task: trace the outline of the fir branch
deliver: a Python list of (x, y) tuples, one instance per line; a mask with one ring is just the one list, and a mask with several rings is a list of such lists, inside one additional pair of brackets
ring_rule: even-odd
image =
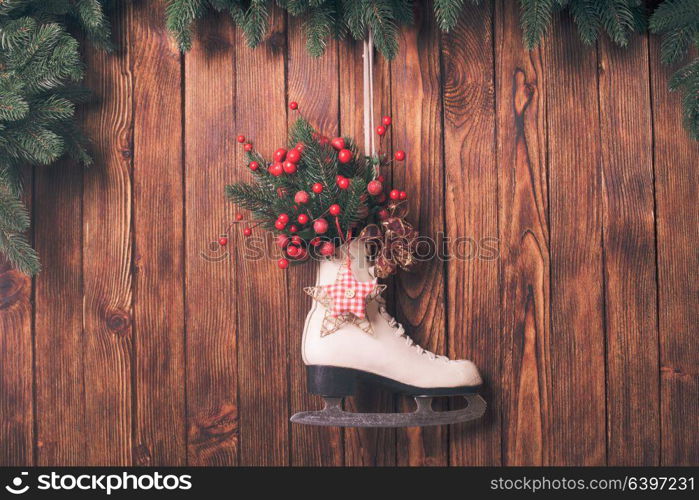
[(203, 15), (204, 6), (202, 0), (168, 0), (166, 7), (166, 22), (168, 30), (173, 34), (181, 50), (186, 51), (191, 48), (192, 40), (192, 25), (194, 21)]
[(525, 46), (530, 50), (536, 47), (547, 30), (551, 20), (551, 16), (554, 5), (554, 0), (521, 0), (521, 22), (524, 35)]

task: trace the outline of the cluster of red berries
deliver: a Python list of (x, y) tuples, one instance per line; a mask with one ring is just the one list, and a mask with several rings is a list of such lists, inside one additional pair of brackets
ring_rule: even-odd
[[(308, 258), (308, 251), (303, 238), (296, 234), (305, 226), (311, 222), (315, 236), (307, 244), (316, 248), (317, 252), (324, 256), (333, 256), (336, 249), (333, 242), (322, 240), (321, 236), (329, 230), (330, 224), (323, 214), (312, 220), (308, 213), (300, 212), (294, 222), (286, 212), (279, 214), (274, 224), (277, 231), (288, 231), (289, 235), (282, 233), (277, 236), (276, 243), (285, 256), (278, 260), (278, 268), (287, 269), (291, 261), (302, 261)], [(273, 161), (268, 167), (268, 172), (275, 177), (296, 174), (304, 149), (304, 143), (299, 143), (289, 151), (283, 148), (277, 149), (273, 155)], [(375, 197), (377, 204), (383, 204), (389, 198), (393, 201), (402, 201), (407, 199), (407, 192), (392, 188), (387, 195), (384, 191), (385, 176), (380, 175), (366, 185), (368, 194)], [(339, 163), (344, 164), (350, 163), (354, 158), (354, 154), (347, 146), (345, 139), (341, 137), (329, 138), (318, 133), (314, 138), (323, 145), (329, 145), (336, 151)], [(310, 194), (303, 190), (295, 193), (294, 201), (299, 208), (310, 202)], [(376, 133), (380, 136), (384, 136), (392, 122), (391, 117), (383, 116), (381, 125), (376, 128)], [(337, 174), (336, 181), (338, 188), (344, 190), (350, 187), (351, 179)], [(245, 135), (239, 135), (236, 140), (242, 144), (246, 153), (253, 150), (252, 144), (246, 141)], [(334, 217), (338, 216), (342, 210), (339, 204), (334, 204), (328, 207), (327, 213)], [(311, 191), (316, 194), (322, 193), (324, 189), (323, 183), (314, 183), (311, 187)], [(399, 150), (394, 153), (395, 161), (404, 161), (406, 156), (405, 151)], [(383, 220), (389, 217), (389, 212), (385, 207), (377, 212), (379, 219)], [(250, 161), (248, 167), (255, 172), (261, 165), (256, 161)], [(242, 234), (249, 237), (252, 233), (251, 227), (245, 227)], [(298, 110), (298, 103), (292, 101), (289, 105), (290, 110)], [(228, 242), (227, 238), (221, 237), (218, 242), (223, 246)], [(241, 222), (243, 215), (237, 214), (236, 219)]]

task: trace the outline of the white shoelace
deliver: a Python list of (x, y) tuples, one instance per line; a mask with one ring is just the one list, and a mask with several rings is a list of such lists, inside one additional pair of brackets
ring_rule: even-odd
[(427, 355), (432, 360), (438, 360), (448, 361), (448, 358), (444, 356), (440, 356), (422, 347), (418, 344), (414, 342), (412, 338), (406, 333), (404, 328), (387, 310), (385, 306), (385, 300), (382, 296), (378, 296), (376, 300), (379, 305), (379, 311), (381, 315), (388, 323), (390, 327), (394, 329), (394, 335), (403, 338), (409, 347), (415, 347), (419, 355)]

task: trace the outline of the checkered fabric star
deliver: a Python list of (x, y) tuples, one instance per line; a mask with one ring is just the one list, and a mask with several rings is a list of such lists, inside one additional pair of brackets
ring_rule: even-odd
[(368, 301), (372, 300), (386, 289), (386, 285), (378, 284), (376, 279), (369, 282), (358, 282), (353, 276), (348, 266), (344, 266), (339, 271), (335, 282), (329, 285), (305, 287), (304, 291), (325, 307), (325, 312), (321, 328), (321, 337), (332, 334), (347, 324), (351, 324), (368, 334), (373, 335), (373, 330), (366, 314), (366, 305)]
[(330, 312), (333, 317), (337, 317), (344, 314), (349, 313), (353, 314), (360, 319), (366, 317), (366, 302), (367, 298), (377, 285), (377, 279), (367, 282), (360, 282), (355, 279), (348, 267), (344, 267), (333, 284), (322, 286), (323, 291), (330, 297), (332, 303)]

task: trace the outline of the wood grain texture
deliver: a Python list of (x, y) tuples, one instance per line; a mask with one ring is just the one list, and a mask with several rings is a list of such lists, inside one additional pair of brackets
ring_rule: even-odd
[(94, 48), (85, 48), (86, 65), (92, 69), (85, 82), (95, 95), (95, 102), (86, 112), (84, 127), (92, 141), (96, 164), (84, 173), (83, 216), (83, 337), (85, 424), (90, 431), (85, 463), (93, 465), (130, 465), (132, 461), (132, 400), (133, 396), (132, 373), (133, 354), (132, 269), (132, 187), (131, 183), (133, 148), (133, 83), (131, 44), (134, 5), (121, 3), (115, 15), (113, 30), (120, 50), (115, 54), (109, 54)]
[(134, 8), (132, 52), (134, 87), (134, 149), (133, 172), (134, 281), (135, 287), (134, 314), (134, 349), (135, 417), (133, 460), (135, 465), (180, 465), (185, 463), (184, 335), (183, 189), (181, 55), (162, 23), (165, 7), (161, 4), (137, 3)]
[[(363, 101), (363, 43), (348, 40), (339, 45), (340, 91), (340, 131), (343, 136), (356, 138), (361, 149), (364, 150)], [(396, 465), (396, 431), (392, 429), (365, 429), (349, 428), (344, 430), (345, 440), (345, 466), (387, 466)], [(390, 412), (396, 411), (394, 396), (375, 388), (362, 385), (354, 397), (345, 399), (345, 407), (347, 411)], [(377, 124), (384, 112), (391, 109), (391, 88), (390, 63), (375, 52), (374, 57), (374, 118)], [(385, 293), (390, 307), (392, 304), (391, 295), (392, 280), (388, 280), (389, 291)], [(390, 127), (384, 139), (385, 144), (390, 144), (392, 134)], [(390, 172), (385, 172), (386, 178), (390, 179)]]
[(660, 47), (659, 41), (654, 39), (650, 47), (651, 86), (652, 90), (657, 241), (660, 378), (661, 465), (697, 465), (699, 461), (699, 438), (696, 431), (699, 427), (699, 350), (697, 346), (697, 326), (699, 322), (699, 209), (699, 187), (697, 183), (697, 166), (699, 162), (699, 143), (690, 140), (681, 125), (680, 108), (681, 98), (679, 94), (668, 93), (667, 86), (672, 69), (662, 65), (659, 59)]
[[(598, 44), (599, 66), (600, 132), (602, 153), (605, 302), (605, 324), (607, 348), (607, 465), (658, 465), (660, 452), (659, 420), (657, 307), (651, 112), (648, 73), (648, 50), (646, 37), (638, 37), (628, 48), (620, 49), (605, 38)], [(618, 99), (623, 95), (633, 95), (635, 100)]]
[(35, 278), (35, 319), (36, 434), (37, 465), (53, 466), (64, 465), (78, 465), (86, 463), (87, 430), (85, 416), (83, 348), (82, 209), (82, 189), (83, 167), (74, 162), (64, 161), (54, 168), (36, 170), (34, 194), (36, 216), (34, 223), (37, 250), (41, 256), (43, 271)]
[(550, 430), (544, 465), (603, 465), (606, 459), (605, 412), (605, 354), (602, 261), (601, 164), (596, 51), (580, 42), (571, 19), (554, 19), (550, 37), (545, 42), (546, 59), (545, 76), (548, 129), (551, 284), (551, 382)]
[[(271, 259), (251, 259), (253, 240), (234, 227), (227, 246), (212, 245), (238, 211), (223, 195), (224, 184), (251, 177), (235, 135), (244, 134), (267, 156), (286, 143), (290, 100), (299, 101), (301, 112), (328, 135), (353, 136), (363, 145), (362, 43), (331, 41), (323, 59), (307, 55), (301, 21), (274, 11), (269, 39), (253, 51), (227, 17), (213, 14), (198, 23), (193, 50), (181, 55), (164, 32), (162, 2), (120, 2), (112, 15), (117, 52), (109, 55), (86, 44), (87, 85), (95, 94), (82, 119), (96, 163), (87, 170), (67, 162), (27, 174), (27, 200), (33, 208), (33, 239), (41, 255), (44, 271), (33, 281), (0, 264), (0, 465), (454, 465), (699, 464), (699, 358), (696, 335), (699, 318), (699, 216), (696, 171), (699, 149), (680, 125), (680, 96), (666, 90), (672, 69), (660, 64), (658, 38), (635, 37), (624, 50), (603, 39), (594, 48), (583, 45), (568, 17), (559, 15), (540, 49), (529, 52), (522, 47), (518, 2), (493, 0), (476, 7), (466, 3), (457, 27), (448, 36), (437, 33), (429, 8), (417, 3), (417, 27), (401, 30), (400, 53), (392, 63), (375, 54), (375, 120), (388, 113), (395, 122), (384, 139), (384, 151), (406, 150), (409, 158), (385, 172), (387, 183), (409, 191), (411, 216), (423, 234), (433, 236), (445, 226), (452, 258), (443, 267), (434, 262), (389, 282), (388, 306), (421, 344), (442, 354), (475, 360), (484, 375), (489, 412), (482, 422), (440, 429), (336, 429), (291, 427), (290, 412), (321, 406), (320, 399), (307, 394), (300, 349), (303, 320), (310, 301), (299, 289), (314, 279), (311, 267), (276, 269), (277, 248), (268, 246)], [(405, 411), (409, 401), (364, 386), (345, 406), (353, 411)]]
[[(235, 129), (234, 125), (235, 87), (235, 31), (228, 20), (218, 17), (207, 21), (205, 30), (200, 30), (191, 51), (185, 55), (185, 146), (186, 340), (188, 465), (205, 466), (229, 466), (238, 464), (239, 436), (237, 398), (237, 295), (240, 286), (235, 279), (228, 247), (218, 247), (218, 239), (234, 218), (234, 207), (224, 198), (223, 187), (237, 171), (245, 168), (235, 161)], [(231, 245), (240, 243), (235, 230), (228, 235)]]
[[(287, 465), (289, 461), (289, 338), (288, 325), (289, 317), (287, 276), (277, 268), (274, 260), (258, 256), (247, 255), (242, 240), (235, 253), (234, 279), (245, 286), (237, 298), (239, 335), (238, 340), (240, 443), (240, 462), (246, 465)], [(285, 82), (285, 58), (287, 51), (284, 16), (276, 7), (270, 19), (270, 32), (266, 40), (253, 51), (248, 48), (240, 30), (236, 31), (236, 112), (235, 121), (237, 132), (245, 135), (266, 158), (270, 158), (275, 149), (286, 144), (287, 128)], [(251, 172), (238, 168), (230, 181), (251, 179)], [(236, 165), (246, 164), (242, 146), (236, 149)], [(258, 238), (265, 238), (263, 229), (257, 229), (252, 233)], [(292, 314), (304, 314), (300, 310)], [(266, 89), (260, 96), (260, 89)]]
[[(0, 257), (0, 465), (12, 466), (34, 465), (36, 460), (34, 450), (35, 438), (34, 431), (33, 362), (34, 364), (32, 316), (34, 312), (32, 279), (13, 269), (4, 257)], [(23, 200), (28, 209), (32, 210), (32, 189), (33, 175), (28, 167), (23, 173), (24, 191)]]
[[(443, 204), (444, 166), (442, 144), (442, 116), (439, 32), (429, 5), (423, 5), (416, 9), (416, 26), (402, 30), (400, 44), (402, 48), (391, 64), (392, 125), (393, 150), (405, 150), (407, 160), (393, 163), (393, 188), (407, 191), (411, 207), (410, 220), (423, 236), (435, 242), (442, 240), (444, 230)], [(447, 334), (445, 320), (444, 261), (436, 255), (437, 244), (431, 244), (421, 245), (421, 251), (433, 255), (410, 272), (396, 276), (395, 303), (396, 316), (417, 343), (427, 349), (441, 355), (447, 352)], [(400, 429), (397, 433), (397, 465), (447, 465), (447, 427), (442, 427)], [(405, 397), (399, 401), (401, 411), (413, 411), (415, 406), (414, 399)]]
[(442, 41), (445, 171), (444, 207), (446, 222), (446, 233), (450, 239), (449, 252), (452, 257), (447, 263), (447, 320), (450, 358), (472, 359), (479, 368), (485, 384), (484, 396), (489, 405), (484, 420), (469, 425), (453, 426), (450, 432), (450, 465), (496, 465), (501, 463), (500, 436), (501, 432), (499, 395), (501, 342), (499, 308), (497, 167), (496, 163), (492, 12), (492, 2), (484, 2), (477, 7), (466, 9), (458, 24)]
[(542, 465), (549, 435), (551, 402), (549, 388), (552, 382), (550, 360), (550, 286), (547, 167), (546, 162), (546, 88), (543, 72), (542, 49), (527, 51), (522, 44), (518, 4), (505, 0), (499, 0), (496, 5), (495, 55), (497, 87), (498, 178), (500, 234), (501, 309), (502, 323), (502, 370), (500, 382), (503, 396), (503, 464), (508, 465)]
[[(287, 65), (288, 101), (297, 101), (300, 107), (298, 112), (288, 112), (289, 127), (297, 120), (300, 114), (325, 135), (332, 138), (339, 134), (339, 99), (338, 44), (333, 39), (328, 45), (323, 58), (314, 58), (308, 54), (302, 18), (288, 16), (288, 53)], [(289, 356), (291, 413), (322, 407), (322, 399), (308, 394), (306, 388), (306, 373), (301, 354), (302, 338), (306, 313), (311, 308), (311, 298), (303, 292), (303, 286), (312, 286), (315, 282), (316, 265), (293, 266), (288, 270), (289, 338)], [(338, 466), (344, 463), (343, 431), (337, 428), (291, 425), (291, 464), (295, 466)]]

